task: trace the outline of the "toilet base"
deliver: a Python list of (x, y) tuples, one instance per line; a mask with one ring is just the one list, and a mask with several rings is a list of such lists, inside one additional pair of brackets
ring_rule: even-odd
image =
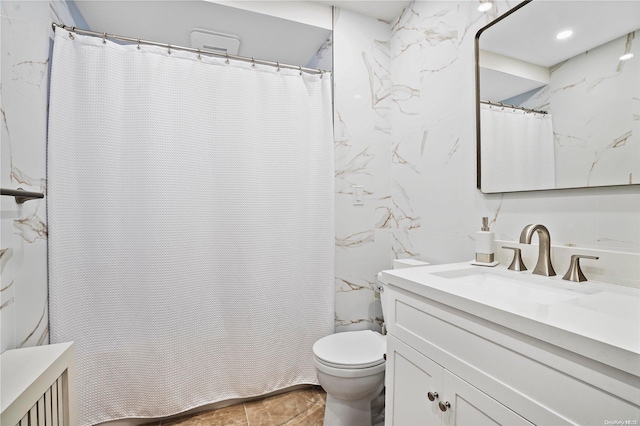
[(323, 426), (371, 426), (372, 422), (371, 411), (371, 401), (367, 400), (347, 401), (338, 399), (327, 393), (327, 396)]
[[(384, 388), (384, 383), (375, 392), (369, 395), (375, 395), (376, 397), (370, 397), (357, 400), (345, 400), (337, 398), (330, 394), (326, 394), (326, 399), (325, 412), (323, 426), (371, 426), (375, 423), (372, 414), (372, 399), (375, 400), (380, 397), (381, 393)], [(376, 402), (375, 424), (378, 425), (381, 419), (384, 424), (384, 398), (381, 407)]]

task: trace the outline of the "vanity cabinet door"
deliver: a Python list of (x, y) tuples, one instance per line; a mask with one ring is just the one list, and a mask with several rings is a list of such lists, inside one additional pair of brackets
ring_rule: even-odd
[[(387, 340), (386, 385), (386, 406), (385, 425), (404, 426), (441, 425), (441, 414), (438, 408), (439, 396), (435, 396), (442, 388), (443, 368), (434, 362), (398, 340), (389, 334)], [(434, 401), (430, 401), (429, 396), (430, 391)]]
[(508, 408), (478, 389), (391, 335), (387, 336), (386, 405), (385, 424), (396, 426), (444, 425), (477, 426), (502, 425), (515, 426), (532, 424)]
[(487, 426), (502, 425), (516, 426), (532, 424), (505, 406), (470, 384), (447, 370), (444, 370), (443, 379), (442, 406), (447, 410), (442, 413), (442, 424), (447, 426), (460, 425)]

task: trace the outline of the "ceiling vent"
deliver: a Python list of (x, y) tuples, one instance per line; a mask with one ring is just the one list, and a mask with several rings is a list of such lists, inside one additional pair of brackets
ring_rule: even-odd
[(193, 29), (191, 32), (191, 47), (197, 49), (209, 50), (224, 54), (237, 55), (239, 50), (240, 40), (237, 36), (219, 33), (207, 30), (197, 29)]

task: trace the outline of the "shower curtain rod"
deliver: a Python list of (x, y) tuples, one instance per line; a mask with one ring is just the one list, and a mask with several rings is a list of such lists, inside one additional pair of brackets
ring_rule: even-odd
[(548, 113), (545, 111), (537, 110), (506, 104), (504, 104), (500, 102), (494, 102), (481, 100), (480, 103), (489, 105), (491, 106), (506, 107), (518, 110), (521, 110), (530, 113), (537, 113), (545, 115)]
[(252, 63), (277, 67), (279, 69), (284, 68), (298, 70), (304, 72), (323, 75), (327, 71), (323, 70), (310, 68), (286, 64), (249, 57), (227, 54), (204, 49), (196, 49), (182, 46), (178, 46), (135, 38), (99, 32), (67, 26), (63, 24), (59, 24), (54, 22), (52, 26), (54, 30), (58, 27), (74, 33), (100, 37), (104, 40), (109, 39), (114, 39), (134, 43), (167, 48), (169, 53), (173, 50), (185, 51), (195, 53), (199, 56), (202, 54), (210, 55)]

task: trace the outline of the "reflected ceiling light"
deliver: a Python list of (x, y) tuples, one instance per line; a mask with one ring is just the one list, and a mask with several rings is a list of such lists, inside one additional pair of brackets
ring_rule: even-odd
[(626, 60), (630, 59), (635, 55), (632, 53), (628, 53), (626, 54), (621, 56), (619, 59), (623, 61)]
[(565, 39), (569, 37), (573, 34), (573, 31), (571, 30), (566, 30), (557, 34), (556, 37), (559, 40)]
[(490, 10), (492, 7), (492, 3), (490, 2), (484, 2), (480, 4), (478, 8), (479, 11), (484, 12)]

